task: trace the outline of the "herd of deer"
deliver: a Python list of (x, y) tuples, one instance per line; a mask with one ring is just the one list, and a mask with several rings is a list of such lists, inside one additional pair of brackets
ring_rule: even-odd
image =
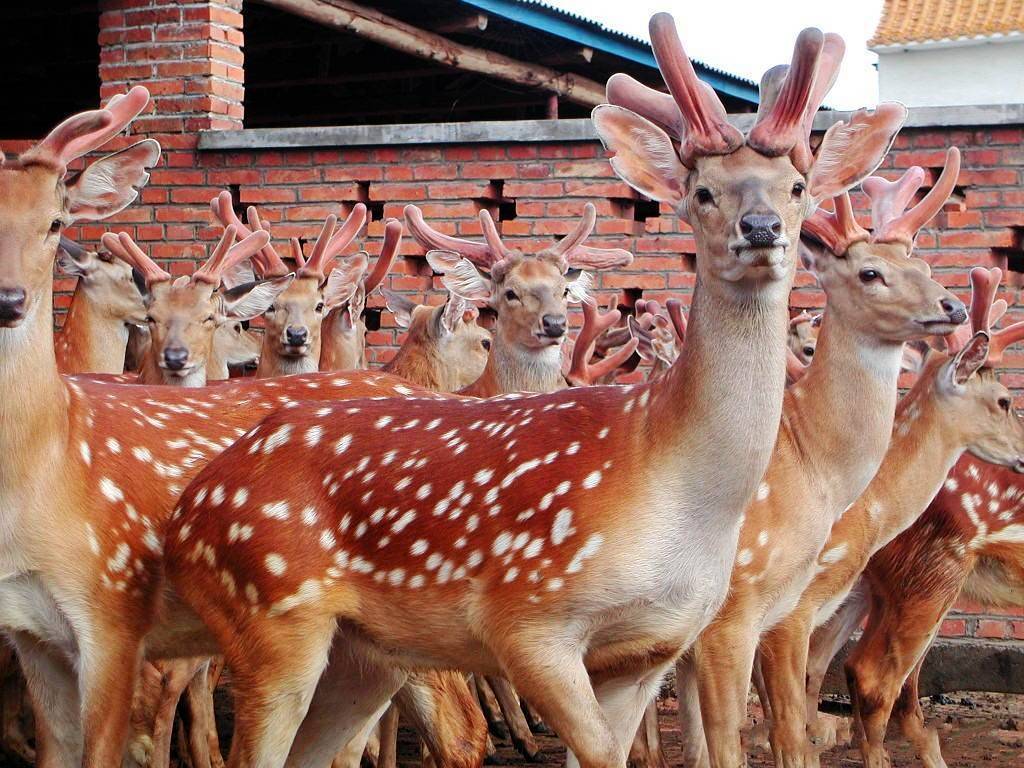
[[(959, 171), (959, 152), (950, 148), (943, 174), (914, 206), (925, 173), (914, 167), (893, 183), (873, 176), (906, 118), (905, 108), (889, 102), (834, 125), (812, 151), (810, 123), (841, 67), (843, 40), (810, 28), (799, 35), (791, 63), (765, 73), (757, 121), (745, 135), (732, 126), (714, 92), (697, 78), (668, 15), (651, 19), (651, 41), (669, 94), (616, 74), (593, 118), (617, 174), (641, 193), (673, 207), (695, 232), (697, 278), (687, 319), (678, 302), (643, 302), (629, 319), (595, 308), (586, 271), (627, 265), (629, 252), (584, 245), (596, 221), (592, 205), (567, 237), (537, 255), (510, 248), (485, 210), (480, 243), (431, 229), (413, 205), (404, 220), (449, 292), (442, 306), (420, 306), (384, 291), (407, 341), (383, 371), (367, 371), (362, 313), (398, 252), (403, 225), (390, 219), (373, 269), (365, 253), (342, 256), (362, 230), (366, 209), (357, 205), (343, 223), (330, 216), (309, 248), (294, 240), (282, 258), (256, 208), (238, 216), (227, 192), (210, 202), (224, 233), (205, 265), (174, 279), (125, 234), (107, 233), (94, 253), (61, 236), (67, 225), (109, 217), (134, 201), (161, 153), (149, 138), (70, 173), (67, 166), (121, 133), (149, 102), (141, 85), (101, 109), (72, 116), (17, 159), (0, 157), (0, 380), (8, 397), (0, 416), (0, 624), (13, 649), (34, 713), (34, 743), (2, 706), (7, 745), (43, 766), (168, 765), (178, 698), (187, 690), (179, 747), (194, 767), (222, 765), (209, 695), (222, 664), (230, 670), (235, 706), (229, 766), (349, 766), (375, 741), (381, 764), (391, 760), (399, 710), (414, 725), (436, 765), (479, 766), (489, 746), (485, 716), (498, 702), (518, 745), (528, 752), (538, 714), (567, 745), (571, 766), (618, 766), (657, 743), (656, 693), (674, 664), (687, 765), (740, 766), (751, 678), (764, 706), (777, 765), (810, 767), (837, 738), (835, 721), (817, 715), (818, 693), (830, 659), (867, 615), (866, 629), (846, 667), (865, 764), (887, 765), (883, 739), (893, 711), (927, 766), (943, 766), (937, 736), (924, 725), (915, 687), (920, 665), (945, 613), (962, 589), (988, 604), (1024, 603), (1024, 431), (993, 370), (1024, 324), (993, 330), (1007, 306), (996, 298), (1000, 271), (975, 268), (970, 312), (912, 253), (916, 234), (946, 203)], [(790, 318), (788, 303), (799, 254), (828, 296), (823, 316)], [(79, 282), (62, 328), (54, 339), (53, 261)], [(931, 344), (909, 393), (897, 398), (905, 343)], [(860, 183), (871, 201), (871, 232), (857, 223), (847, 191)], [(148, 328), (136, 373), (124, 373), (132, 325)], [(583, 302), (584, 326), (566, 355), (568, 302)], [(651, 364), (646, 384), (612, 385), (643, 358)], [(256, 376), (227, 380), (229, 366), (257, 361)], [(497, 314), (493, 335), (477, 324), (479, 302)], [(243, 325), (262, 315), (262, 340)]]

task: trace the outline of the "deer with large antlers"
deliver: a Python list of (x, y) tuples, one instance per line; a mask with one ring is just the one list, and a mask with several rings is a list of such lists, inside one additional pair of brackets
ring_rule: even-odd
[(208, 260), (191, 275), (175, 278), (149, 258), (127, 233), (102, 235), (102, 243), (106, 249), (141, 274), (146, 287), (146, 317), (151, 339), (138, 379), (139, 384), (165, 384), (189, 387), (201, 387), (207, 384), (207, 364), (212, 356), (217, 328), (260, 316), (289, 287), (293, 276), (289, 274), (266, 281), (249, 283), (227, 291), (219, 291), (224, 273), (240, 263), (253, 257), (270, 240), (266, 232), (256, 232), (235, 244), (235, 228), (229, 226)]
[[(991, 376), (976, 375), (981, 367), (995, 365), (1010, 335), (990, 330), (988, 318), (1000, 274), (998, 270), (974, 269), (970, 275), (974, 289), (971, 310), (973, 336), (958, 329), (947, 355), (930, 356), (915, 386), (899, 404), (890, 446), (876, 475), (856, 503), (834, 524), (827, 543), (818, 559), (815, 575), (792, 612), (767, 633), (761, 642), (760, 667), (769, 701), (772, 746), (777, 766), (817, 765), (817, 749), (807, 754), (807, 731), (818, 747), (825, 745), (824, 730), (815, 720), (824, 667), (819, 663), (809, 670), (807, 660), (811, 631), (832, 619), (834, 611), (846, 599), (871, 556), (916, 520), (928, 505), (963, 452), (1016, 472), (1024, 471), (1024, 427), (1012, 411), (1010, 392)], [(901, 645), (885, 644), (887, 655)], [(921, 565), (933, 576), (935, 568)]]
[[(325, 222), (308, 258), (303, 253), (300, 242), (294, 238), (290, 241), (291, 256), (295, 264), (295, 281), (267, 313), (264, 340), (257, 377), (264, 377), (316, 371), (365, 370), (365, 327), (361, 317), (366, 298), (385, 278), (400, 247), (402, 228), (397, 219), (386, 222), (382, 251), (368, 276), (368, 256), (364, 251), (343, 259), (340, 266), (332, 268), (333, 263), (353, 241), (365, 223), (366, 207), (361, 203), (354, 206), (346, 220), (339, 227), (337, 217), (331, 214)], [(250, 205), (246, 213), (248, 225), (242, 223), (233, 210), (230, 193), (222, 192), (210, 202), (214, 215), (223, 226), (233, 226), (243, 237), (266, 227), (256, 208)], [(254, 258), (258, 271), (265, 278), (282, 276), (293, 272), (269, 242)]]
[[(806, 261), (828, 296), (815, 353), (805, 375), (787, 391), (778, 441), (755, 500), (746, 508), (728, 596), (718, 615), (696, 642), (692, 654), (677, 665), (677, 679), (687, 706), (680, 706), (690, 758), (703, 763), (704, 741), (711, 766), (735, 766), (744, 763), (739, 731), (746, 718), (747, 693), (759, 636), (788, 614), (813, 576), (833, 522), (856, 500), (877, 470), (890, 442), (904, 342), (951, 331), (968, 318), (964, 304), (930, 277), (927, 263), (910, 257), (910, 244), (917, 229), (943, 206), (959, 170), (959, 153), (952, 149), (944, 177), (924, 201), (872, 236), (856, 222), (848, 193), (837, 196), (833, 213), (820, 210), (805, 220), (803, 230), (820, 245), (807, 244)], [(700, 718), (695, 717), (694, 697), (699, 698)], [(843, 428), (857, 423), (856, 431)]]
[[(679, 153), (661, 127), (623, 107), (599, 106), (593, 117), (618, 173), (644, 193), (670, 204), (693, 225), (697, 243), (697, 278), (685, 350), (667, 376), (636, 387), (589, 387), (478, 402), (349, 402), (343, 415), (301, 406), (272, 415), (207, 466), (185, 491), (168, 530), (165, 561), (170, 579), (218, 640), (235, 675), (236, 723), (231, 765), (321, 765), (381, 710), (411, 668), (460, 667), (487, 674), (504, 673), (558, 733), (583, 766), (621, 766), (643, 713), (667, 668), (710, 621), (727, 592), (741, 514), (753, 498), (777, 437), (784, 385), (787, 304), (800, 226), (819, 198), (834, 197), (877, 167), (894, 136), (904, 111), (887, 107), (832, 128), (813, 158), (808, 143), (810, 119), (838, 67), (834, 43), (814, 29), (801, 34), (785, 84), (747, 137), (728, 124), (713, 92), (698, 81), (668, 15), (652, 19), (652, 42), (672, 97), (633, 84), (611, 88), (613, 98), (659, 116), (672, 112), (669, 128), (684, 141)], [(238, 506), (214, 503), (215, 489), (244, 498)], [(270, 482), (287, 466), (289, 486)], [(270, 439), (273, 459), (261, 452)]]
[[(215, 641), (186, 642), (197, 622), (169, 595), (166, 613), (157, 615), (162, 590), (162, 529), (182, 488), (203, 464), (272, 409), (305, 400), (336, 400), (339, 396), (434, 397), (397, 378), (378, 373), (320, 374), (265, 381), (242, 380), (209, 390), (112, 384), (87, 377), (60, 377), (53, 344), (52, 268), (63, 226), (78, 219), (100, 219), (129, 205), (146, 179), (150, 153), (125, 151), (99, 161), (106, 184), (91, 184), (89, 166), (78, 176), (65, 178), (68, 162), (102, 145), (126, 127), (148, 102), (147, 90), (139, 86), (102, 109), (71, 116), (38, 145), (0, 168), (0, 387), (23, 393), (18, 409), (7, 409), (0, 421), (0, 448), (8, 459), (0, 467), (0, 513), (6, 535), (0, 551), (5, 577), (0, 583), (0, 626), (12, 641), (25, 672), (37, 715), (41, 765), (107, 767), (121, 763), (136, 673), (143, 652), (152, 659), (217, 653)], [(471, 731), (461, 745), (467, 751), (484, 748)], [(458, 764), (459, 756), (438, 758)]]
[(419, 209), (413, 205), (405, 206), (406, 222), (412, 235), (428, 250), (427, 259), (432, 268), (443, 275), (442, 281), (449, 290), (471, 301), (484, 301), (497, 313), (497, 319), (491, 353), (483, 375), (461, 394), (485, 397), (512, 392), (551, 392), (567, 386), (562, 371), (561, 347), (568, 330), (567, 307), (569, 301), (580, 301), (586, 297), (591, 278), (581, 268), (601, 269), (627, 265), (632, 261), (632, 254), (620, 249), (593, 248), (582, 244), (595, 227), (596, 210), (589, 202), (578, 225), (561, 240), (538, 254), (529, 255), (505, 245), (489, 212), (485, 209), (480, 212), (484, 243), (447, 236), (427, 225)]

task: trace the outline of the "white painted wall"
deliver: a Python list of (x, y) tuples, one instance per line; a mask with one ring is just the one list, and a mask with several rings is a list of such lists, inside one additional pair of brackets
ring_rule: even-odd
[(1024, 102), (1024, 39), (1015, 39), (1001, 43), (975, 42), (960, 46), (915, 48), (892, 51), (879, 50), (879, 84), (880, 100), (897, 100), (911, 107), (1019, 103)]

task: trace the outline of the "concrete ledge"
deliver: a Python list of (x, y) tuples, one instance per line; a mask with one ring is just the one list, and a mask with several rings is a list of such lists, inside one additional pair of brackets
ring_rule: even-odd
[[(299, 148), (442, 144), (564, 142), (596, 141), (597, 136), (589, 119), (471, 122), (259, 129), (200, 132), (198, 149), (210, 151)], [(923, 107), (910, 109), (906, 128), (967, 126), (1024, 125), (1024, 104), (1006, 104), (957, 107)], [(824, 130), (839, 120), (849, 119), (850, 112), (832, 112), (818, 113), (814, 126), (816, 130)], [(754, 118), (754, 114), (733, 115), (730, 120), (741, 129), (748, 129)]]
[[(919, 693), (923, 696), (960, 691), (980, 691), (998, 693), (1024, 693), (1024, 643), (1006, 642), (986, 642), (968, 639), (938, 641), (928, 653), (922, 669)], [(843, 664), (854, 643), (850, 642), (841, 650), (833, 662), (823, 687), (826, 692), (848, 694)]]

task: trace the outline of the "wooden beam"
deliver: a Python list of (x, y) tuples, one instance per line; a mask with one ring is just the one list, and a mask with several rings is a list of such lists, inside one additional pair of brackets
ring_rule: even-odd
[(488, 15), (481, 13), (474, 13), (468, 15), (440, 22), (431, 29), (434, 32), (443, 34), (457, 32), (463, 32), (471, 30), (482, 31), (486, 31), (489, 21)]
[(585, 106), (595, 106), (605, 101), (605, 88), (594, 81), (568, 73), (561, 73), (542, 66), (523, 63), (494, 52), (458, 44), (446, 38), (417, 28), (372, 9), (344, 0), (258, 0), (264, 4), (289, 12), (320, 24), (349, 32), (410, 55), (437, 62), (453, 68), (474, 72), (521, 85), (540, 89)]

